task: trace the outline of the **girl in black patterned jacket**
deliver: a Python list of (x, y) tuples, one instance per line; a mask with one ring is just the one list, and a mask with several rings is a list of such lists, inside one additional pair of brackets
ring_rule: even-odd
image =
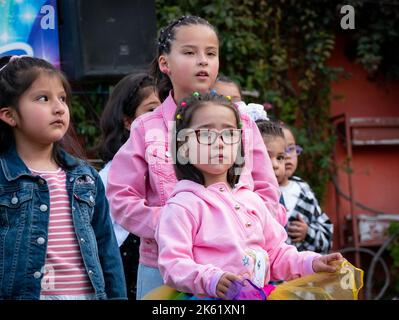
[(283, 194), (284, 200), (287, 210), (288, 223), (287, 227), (288, 238), (287, 242), (296, 246), (299, 251), (309, 250), (324, 254), (328, 253), (332, 246), (333, 232), (333, 225), (327, 215), (321, 209), (314, 193), (308, 184), (300, 178), (293, 175), (297, 167), (298, 155), (302, 152), (302, 148), (296, 144), (292, 131), (286, 125), (281, 124), (286, 141), (287, 146), (285, 164), (285, 178), (280, 184), (280, 188)]
[(291, 131), (287, 126), (263, 119), (256, 121), (271, 159), (273, 167), (275, 173), (282, 192), (281, 202), (286, 206), (288, 222), (286, 228), (288, 236), (287, 243), (296, 246), (299, 251), (312, 251), (324, 254), (328, 253), (332, 246), (333, 230), (333, 226), (329, 218), (321, 209), (316, 198), (314, 193), (308, 184), (300, 178), (293, 175), (297, 167), (297, 158), (303, 149), (296, 144), (295, 139)]

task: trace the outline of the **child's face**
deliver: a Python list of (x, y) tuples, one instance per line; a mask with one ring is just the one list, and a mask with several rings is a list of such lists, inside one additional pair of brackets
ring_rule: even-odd
[[(190, 133), (188, 142), (189, 162), (203, 173), (207, 185), (216, 182), (227, 182), (227, 172), (234, 163), (236, 159), (241, 140), (241, 133), (237, 128), (237, 122), (234, 111), (225, 106), (209, 103), (197, 110), (193, 115), (190, 128), (198, 131)], [(223, 135), (218, 135), (215, 140), (209, 135), (212, 131), (218, 133), (223, 132)]]
[(28, 144), (33, 145), (39, 145), (46, 146), (60, 140), (65, 134), (69, 126), (70, 118), (69, 109), (66, 100), (66, 93), (61, 81), (57, 76), (42, 72), (33, 83), (30, 88), (23, 93), (18, 102), (18, 112), (15, 112), (16, 120), (15, 125), (13, 128), (17, 145), (24, 146)]
[(236, 84), (227, 82), (219, 81), (218, 81), (214, 84), (213, 88), (219, 95), (230, 96), (231, 96), (233, 102), (243, 101), (242, 100), (239, 89), (238, 88)]
[(153, 111), (156, 107), (158, 107), (161, 103), (156, 93), (153, 89), (149, 87), (144, 90), (148, 90), (148, 94), (144, 100), (140, 103), (136, 110), (135, 117), (136, 118), (141, 115), (145, 113)]
[[(288, 153), (286, 154), (285, 169), (287, 178), (292, 176), (296, 170), (297, 166), (298, 158), (296, 151), (292, 151), (294, 152)], [(297, 145), (294, 137), (290, 130), (284, 128), (283, 131), (285, 138), (287, 146), (287, 148)]]
[(265, 144), (270, 158), (275, 175), (279, 184), (283, 183), (285, 176), (285, 155), (286, 143), (284, 138), (280, 137), (268, 137), (263, 138)]
[(174, 97), (175, 101), (179, 101), (188, 95), (195, 91), (205, 93), (214, 83), (218, 73), (219, 65), (219, 42), (216, 33), (209, 26), (203, 25), (189, 25), (177, 27), (175, 34), (175, 38), (171, 44), (171, 50), (169, 54), (162, 55), (158, 58), (160, 70), (169, 76), (173, 85)]

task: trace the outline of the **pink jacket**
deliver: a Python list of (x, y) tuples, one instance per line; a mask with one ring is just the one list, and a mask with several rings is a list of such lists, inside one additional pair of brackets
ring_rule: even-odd
[(285, 243), (287, 236), (285, 229), (273, 218), (260, 197), (240, 182), (231, 192), (225, 183), (217, 183), (207, 187), (188, 180), (183, 180), (178, 182), (170, 198), (162, 211), (156, 234), (156, 238), (159, 249), (159, 267), (165, 283), (183, 292), (216, 297), (215, 288), (220, 278), (224, 272), (230, 272), (250, 279), (261, 288), (268, 283), (270, 279), (277, 280), (282, 279), (286, 280), (313, 273), (312, 264), (313, 259), (320, 255), (310, 251), (298, 252), (296, 248)]
[[(115, 156), (109, 171), (107, 193), (112, 214), (115, 221), (127, 230), (141, 237), (140, 254), (140, 262), (151, 267), (157, 267), (157, 246), (154, 239), (155, 231), (159, 218), (160, 210), (165, 204), (177, 182), (173, 167), (173, 161), (170, 149), (171, 137), (173, 126), (173, 117), (177, 107), (171, 95), (153, 112), (142, 115), (133, 122), (129, 139), (120, 149)], [(245, 156), (245, 167), (241, 176), (240, 181), (246, 182), (262, 197), (270, 211), (282, 225), (286, 225), (286, 209), (279, 203), (280, 191), (272, 167), (271, 162), (256, 124), (247, 115), (242, 115)]]

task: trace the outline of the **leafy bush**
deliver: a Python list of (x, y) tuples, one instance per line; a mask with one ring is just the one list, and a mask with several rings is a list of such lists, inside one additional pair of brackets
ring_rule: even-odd
[[(299, 165), (299, 174), (308, 181), (318, 196), (322, 199), (332, 171), (332, 155), (335, 139), (330, 119), (331, 82), (345, 75), (342, 69), (330, 67), (327, 62), (334, 48), (336, 34), (344, 32), (351, 40), (348, 47), (355, 47), (353, 58), (364, 66), (374, 76), (379, 72), (390, 70), (392, 76), (399, 70), (398, 35), (395, 30), (399, 30), (399, 6), (392, 5), (396, 0), (389, 3), (353, 0), (345, 1), (355, 7), (355, 30), (340, 30), (340, 2), (327, 0), (268, 0), (156, 0), (158, 27), (165, 26), (171, 20), (184, 14), (198, 15), (205, 18), (218, 29), (220, 41), (220, 73), (228, 76), (237, 81), (245, 90), (257, 90), (260, 96), (252, 102), (269, 103), (273, 105), (272, 114), (295, 128), (297, 140), (305, 149)], [(399, 79), (399, 72), (395, 75)]]

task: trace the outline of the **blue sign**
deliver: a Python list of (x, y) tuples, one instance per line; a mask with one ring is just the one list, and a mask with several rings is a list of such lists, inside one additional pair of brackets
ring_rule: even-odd
[(48, 61), (57, 67), (60, 67), (59, 38), (58, 33), (57, 0), (0, 0), (0, 56), (7, 55), (27, 55), (42, 58)]

